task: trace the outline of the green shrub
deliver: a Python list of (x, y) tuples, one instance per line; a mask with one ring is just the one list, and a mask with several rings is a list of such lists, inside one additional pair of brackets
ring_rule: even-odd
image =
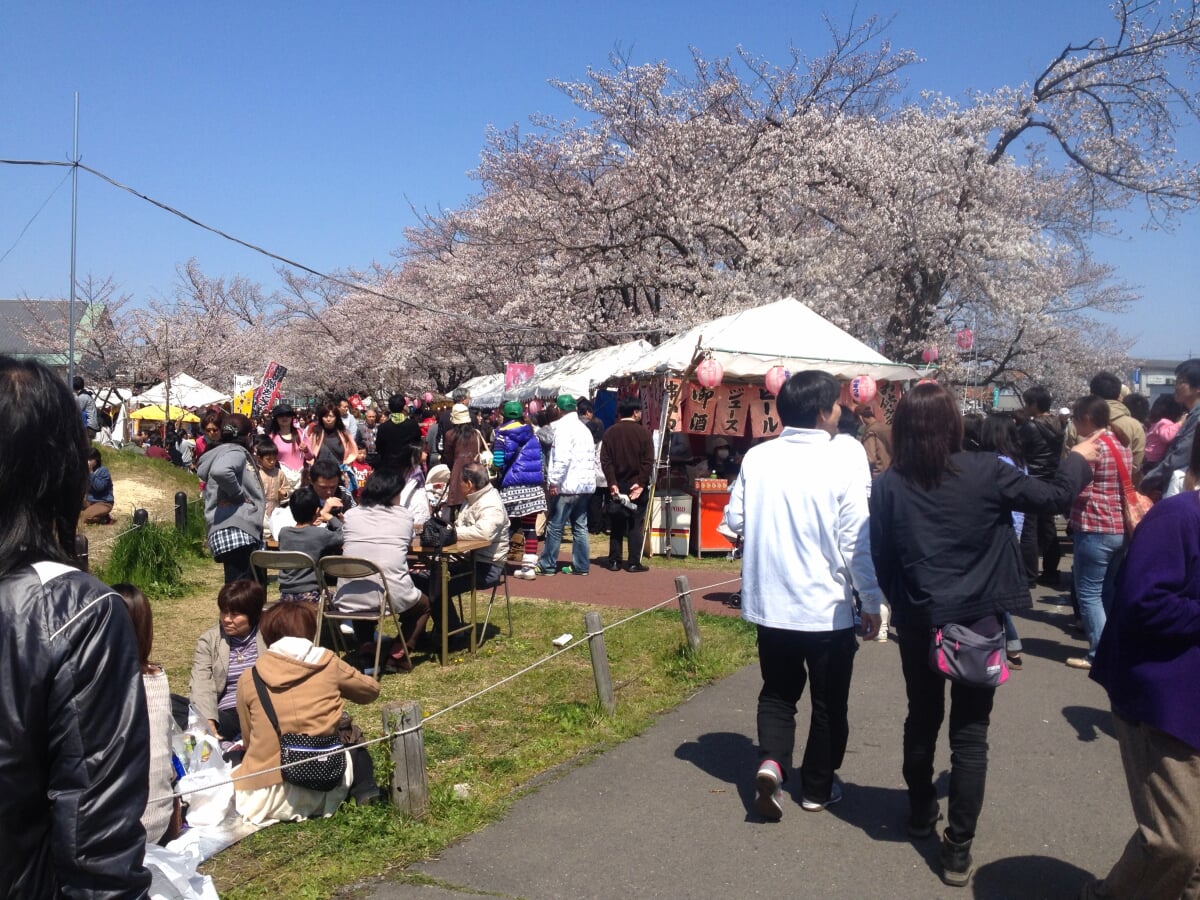
[(124, 533), (114, 543), (108, 562), (98, 576), (110, 584), (126, 582), (136, 585), (149, 596), (162, 597), (180, 596), (187, 590), (179, 557), (189, 551), (187, 538), (170, 527), (154, 522), (149, 522), (143, 526)]

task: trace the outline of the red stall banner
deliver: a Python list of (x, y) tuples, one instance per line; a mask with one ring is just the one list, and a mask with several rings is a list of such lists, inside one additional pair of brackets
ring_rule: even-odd
[(752, 388), (745, 385), (722, 385), (716, 389), (717, 393), (714, 424), (711, 433), (732, 437), (740, 437), (744, 435), (748, 404), (750, 395), (757, 392), (757, 388)]
[(288, 370), (285, 366), (279, 364), (272, 360), (266, 369), (260, 386), (254, 391), (252, 407), (252, 415), (256, 417), (263, 416), (274, 404), (279, 395), (281, 383)]
[(505, 370), (505, 391), (508, 391), (526, 382), (532, 378), (534, 374), (534, 364), (522, 363), (511, 363), (506, 363)]
[(750, 392), (751, 396), (749, 412), (751, 431), (751, 435), (756, 438), (767, 437), (772, 437), (782, 432), (782, 426), (775, 407), (775, 397), (763, 388), (751, 387)]
[(710, 388), (694, 383), (688, 383), (683, 391), (682, 430), (690, 434), (708, 434), (712, 432), (716, 423), (716, 414), (718, 403), (718, 398), (721, 388)]

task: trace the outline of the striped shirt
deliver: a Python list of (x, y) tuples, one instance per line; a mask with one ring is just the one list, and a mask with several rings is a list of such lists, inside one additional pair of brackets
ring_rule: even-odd
[(218, 710), (235, 709), (237, 704), (237, 683), (242, 673), (254, 665), (257, 658), (257, 645), (256, 641), (257, 629), (253, 628), (246, 637), (239, 639), (228, 639), (230, 652), (229, 665), (225, 688), (218, 701)]

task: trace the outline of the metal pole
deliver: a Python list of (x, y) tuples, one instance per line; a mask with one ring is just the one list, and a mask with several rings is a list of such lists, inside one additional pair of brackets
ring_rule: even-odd
[(76, 296), (76, 251), (78, 164), (79, 160), (78, 149), (78, 131), (79, 93), (74, 93), (74, 137), (72, 161), (72, 200), (70, 258), (70, 282), (68, 316), (68, 383), (73, 384), (75, 372), (75, 321), (74, 312)]

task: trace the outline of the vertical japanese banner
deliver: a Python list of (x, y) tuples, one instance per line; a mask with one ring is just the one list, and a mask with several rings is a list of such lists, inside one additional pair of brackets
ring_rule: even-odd
[(756, 438), (776, 436), (782, 429), (775, 407), (775, 397), (763, 388), (751, 387), (749, 391), (751, 398), (749, 413), (752, 436)]
[(534, 373), (534, 365), (525, 363), (511, 363), (506, 363), (505, 370), (505, 391), (509, 391), (531, 379)]
[(712, 432), (716, 419), (717, 398), (719, 389), (710, 388), (694, 383), (688, 383), (683, 391), (682, 430), (690, 434), (708, 434)]
[[(668, 405), (668, 413), (667, 432), (673, 432), (682, 430), (681, 404), (683, 393), (681, 380), (677, 378), (668, 378), (664, 380), (665, 401)], [(650, 427), (657, 428), (657, 421)]]
[(279, 394), (281, 382), (287, 372), (287, 368), (272, 360), (267, 367), (261, 383), (254, 393), (252, 415), (261, 417), (274, 403)]
[(750, 393), (757, 393), (757, 389), (741, 385), (721, 385), (717, 390), (714, 425), (712, 433), (732, 437), (741, 437), (745, 434), (748, 400)]
[(681, 381), (676, 378), (665, 378), (652, 381), (642, 389), (643, 411), (642, 423), (651, 430), (655, 430), (659, 427), (664, 404), (668, 405), (669, 409), (667, 428), (667, 432), (680, 430), (680, 421)]

